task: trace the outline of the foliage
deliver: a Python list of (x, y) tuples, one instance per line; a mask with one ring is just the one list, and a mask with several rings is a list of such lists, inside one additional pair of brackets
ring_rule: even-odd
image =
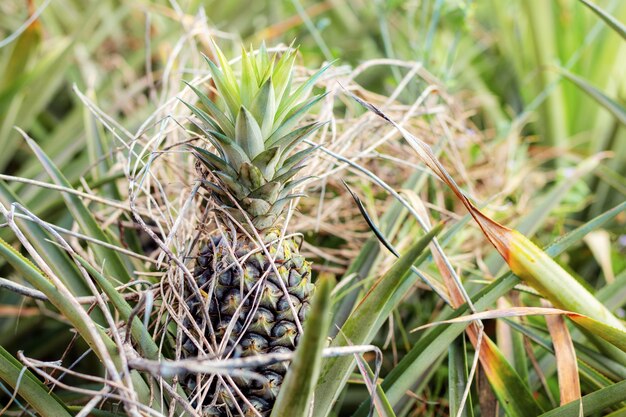
[[(316, 133), (298, 146), (315, 150), (305, 173), (316, 180), (300, 186), (309, 196), (300, 200), (299, 212), (290, 211), (290, 229), (303, 232), (303, 248), (321, 275), (336, 275), (337, 286), (324, 277), (303, 340), (277, 404), (291, 414), (312, 406), (314, 416), (379, 416), (497, 415), (499, 409), (511, 416), (621, 415), (626, 409), (626, 357), (623, 324), (626, 295), (625, 230), (626, 156), (624, 88), (626, 3), (619, 1), (472, 0), (275, 2), (181, 1), (7, 1), (0, 2), (0, 255), (0, 413), (64, 416), (82, 412), (108, 416), (194, 414), (193, 398), (186, 399), (178, 380), (191, 372), (207, 372), (229, 378), (252, 367), (235, 361), (180, 360), (171, 311), (182, 304), (172, 289), (185, 278), (202, 206), (190, 146), (200, 145), (190, 120), (197, 115), (194, 88), (204, 98), (215, 93), (203, 56), (220, 65), (214, 39), (237, 70), (241, 44), (280, 49), (296, 40), (300, 53), (294, 57), (299, 77), (309, 76), (336, 59), (328, 71), (315, 76)], [(340, 180), (341, 176), (360, 199), (356, 205)], [(400, 132), (370, 110), (398, 124)], [(332, 343), (323, 344), (328, 323)]]

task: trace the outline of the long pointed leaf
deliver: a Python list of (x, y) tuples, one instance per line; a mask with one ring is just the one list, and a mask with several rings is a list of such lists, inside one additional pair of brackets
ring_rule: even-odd
[[(55, 272), (77, 296), (88, 295), (89, 291), (81, 276), (77, 271), (75, 266), (61, 250), (55, 245), (47, 241), (49, 237), (39, 226), (32, 222), (15, 218), (15, 222), (20, 228), (42, 257)], [(7, 207), (15, 202), (20, 203), (20, 200), (4, 182), (0, 180), (0, 202)]]
[(599, 104), (612, 114), (622, 125), (626, 126), (626, 109), (618, 103), (590, 84), (585, 80), (563, 69), (560, 69), (560, 73), (565, 77), (586, 93)]
[[(425, 259), (424, 252), (428, 245), (441, 229), (441, 225), (434, 228), (417, 242), (400, 258), (396, 261), (390, 270), (377, 281), (361, 301), (342, 327), (341, 331), (333, 341), (332, 346), (346, 346), (350, 344), (364, 344), (369, 343), (385, 321), (391, 311), (418, 277), (413, 274), (407, 275), (413, 265), (421, 263)], [(354, 357), (337, 357), (328, 359), (324, 365), (315, 395), (314, 417), (320, 417), (327, 415), (348, 379), (355, 362)]]
[[(206, 107), (210, 114), (217, 124), (224, 132), (227, 136), (233, 137), (235, 132), (234, 128), (234, 124), (215, 104), (212, 100), (196, 87), (190, 84), (185, 82), (185, 84), (191, 88), (199, 99), (202, 104)], [(182, 100), (181, 100), (185, 105), (190, 106), (189, 104)]]
[[(465, 330), (466, 326), (457, 324), (445, 324), (432, 329), (423, 336), (385, 378), (382, 385), (391, 404), (395, 405), (404, 397), (406, 390), (409, 390), (435, 360), (445, 353), (448, 346)], [(626, 201), (610, 210), (598, 216), (552, 243), (545, 251), (550, 256), (556, 256), (562, 253), (570, 246), (580, 241), (584, 235), (606, 224), (626, 209)], [(478, 292), (472, 299), (475, 308), (480, 311), (491, 307), (496, 300), (506, 294), (521, 282), (519, 278), (509, 272)], [(468, 312), (467, 305), (463, 305), (445, 318), (459, 317)], [(367, 415), (368, 403), (363, 403), (354, 415), (356, 417), (363, 417)]]
[(495, 343), (485, 336), (481, 349), (481, 364), (499, 402), (508, 417), (525, 417), (538, 415), (541, 411), (540, 407), (534, 399), (530, 391), (513, 368), (504, 357)]
[[(582, 398), (582, 407), (585, 416), (596, 415), (607, 408), (626, 400), (626, 380), (625, 380), (587, 395)], [(541, 415), (538, 417), (579, 417), (580, 405), (578, 401), (564, 405)]]
[(596, 5), (587, 0), (579, 0), (584, 4), (601, 18), (608, 25), (619, 35), (626, 40), (626, 28), (624, 25), (611, 15)]
[(57, 397), (49, 394), (49, 388), (42, 384), (29, 369), (22, 373), (23, 365), (0, 345), (0, 378), (14, 389), (17, 387), (17, 393), (35, 410), (42, 416), (51, 417), (70, 417), (71, 415)]
[[(74, 219), (79, 225), (84, 233), (100, 241), (112, 243), (107, 234), (102, 230), (90, 211), (80, 199), (75, 195), (67, 193), (62, 193), (63, 198)], [(111, 249), (92, 243), (91, 247), (99, 263), (113, 276), (123, 282), (127, 282), (131, 280), (131, 275), (121, 259), (119, 253)], [(24, 134), (26, 141), (49, 175), (56, 184), (68, 188), (73, 188), (67, 180), (61, 172), (34, 141)]]
[(467, 369), (466, 362), (467, 360), (463, 338), (459, 337), (449, 346), (448, 363), (448, 383), (450, 415), (453, 416), (466, 417), (471, 406), (466, 402), (461, 412), (462, 401), (464, 392), (467, 386)]
[(322, 359), (322, 351), (326, 342), (326, 337), (330, 324), (330, 307), (331, 301), (330, 297), (334, 278), (327, 276), (322, 276), (318, 282), (311, 313), (306, 322), (303, 337), (296, 351), (294, 359), (290, 367), (272, 412), (271, 417), (292, 416), (306, 416), (310, 407), (316, 382), (320, 372)]
[[(74, 303), (70, 302), (64, 292), (54, 286), (50, 280), (36, 266), (7, 243), (0, 238), (0, 256), (4, 257), (31, 285), (46, 295), (50, 301), (72, 324), (87, 343), (101, 358), (108, 354), (116, 366), (120, 366), (119, 352), (115, 344), (101, 327), (95, 327), (97, 336), (95, 336), (89, 318), (85, 317), (87, 313)], [(137, 372), (132, 372), (131, 378), (139, 396), (142, 400), (148, 402), (151, 395), (150, 391), (145, 382)], [(107, 353), (101, 350), (102, 345)]]

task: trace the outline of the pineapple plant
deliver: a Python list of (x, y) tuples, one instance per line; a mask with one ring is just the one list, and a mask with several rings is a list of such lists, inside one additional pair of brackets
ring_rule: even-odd
[[(290, 49), (282, 54), (270, 53), (263, 46), (257, 53), (242, 51), (240, 71), (235, 72), (217, 46), (218, 65), (207, 59), (215, 87), (215, 99), (190, 84), (199, 101), (197, 105), (185, 103), (196, 117), (194, 121), (210, 148), (195, 145), (190, 149), (196, 157), (202, 183), (212, 203), (203, 209), (214, 211), (216, 224), (212, 232), (201, 232), (193, 272), (197, 290), (189, 288), (187, 302), (191, 316), (186, 319), (182, 337), (182, 356), (187, 357), (209, 354), (218, 358), (248, 357), (278, 352), (292, 352), (298, 343), (315, 286), (311, 280), (311, 264), (299, 252), (299, 240), (283, 233), (284, 212), (290, 201), (299, 196), (294, 190), (310, 177), (298, 178), (304, 162), (314, 150), (311, 146), (297, 151), (298, 146), (321, 126), (320, 122), (300, 123), (307, 113), (324, 95), (310, 95), (313, 84), (327, 67), (323, 68), (302, 83), (295, 83), (293, 69), (298, 50)], [(287, 369), (285, 362), (255, 370), (259, 378), (226, 378), (194, 376), (187, 379), (186, 386), (190, 394), (199, 389), (202, 380), (209, 385), (209, 394), (200, 406), (204, 414), (215, 416), (242, 415), (269, 415)], [(201, 343), (209, 340), (208, 348)]]

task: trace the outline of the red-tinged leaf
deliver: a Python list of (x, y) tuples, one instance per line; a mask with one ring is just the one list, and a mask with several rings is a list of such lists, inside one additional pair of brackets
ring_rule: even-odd
[[(4, 69), (3, 75), (0, 79), (0, 92), (7, 88), (11, 88), (18, 78), (24, 74), (41, 40), (41, 22), (36, 18), (20, 35), (15, 42), (7, 65)], [(28, 3), (29, 15), (32, 16), (34, 12), (34, 6), (30, 0)]]
[(584, 315), (620, 330), (626, 331), (622, 322), (616, 317), (581, 284), (556, 262), (527, 238), (514, 230), (510, 230), (509, 237), (508, 264), (513, 272), (532, 286), (557, 307)]
[(528, 239), (520, 233), (501, 225), (482, 213), (463, 193), (426, 143), (422, 141), (377, 108), (348, 92), (360, 104), (393, 125), (413, 148), (421, 159), (455, 194), (478, 224), (487, 238), (506, 261), (513, 272), (538, 291), (555, 306), (585, 315), (626, 332), (626, 327), (600, 302), (582, 285), (551, 258)]
[[(427, 374), (429, 367), (447, 350), (447, 346), (452, 343), (465, 329), (464, 324), (444, 324), (423, 335), (413, 347), (404, 357), (386, 376), (381, 385), (389, 402), (395, 406), (403, 401), (406, 392), (414, 387), (415, 382)], [(623, 212), (626, 207), (626, 201), (603, 213), (553, 242), (545, 251), (551, 256), (557, 256), (562, 253), (575, 242), (579, 242), (584, 235), (590, 231), (598, 229)], [(519, 284), (519, 279), (509, 272), (472, 297), (475, 307), (479, 311), (490, 307), (501, 297), (513, 289), (515, 285)], [(566, 416), (579, 417), (578, 413), (570, 413), (576, 403), (571, 403), (559, 408), (557, 413), (547, 412), (551, 416)], [(610, 386), (607, 390), (612, 397), (608, 399), (614, 404), (622, 399), (615, 400), (616, 391), (612, 388), (619, 385), (619, 389), (626, 395), (626, 382)], [(583, 398), (586, 412), (592, 407), (596, 397), (594, 393)], [(353, 416), (358, 417), (367, 417), (368, 405), (364, 403)], [(610, 382), (596, 374), (594, 378), (596, 382), (594, 386), (598, 387)], [(458, 309), (449, 316), (457, 317), (469, 310), (466, 305)], [(595, 374), (594, 370), (582, 364), (586, 369), (586, 373)], [(517, 329), (525, 329), (514, 324)], [(560, 410), (566, 410), (563, 415)]]
[(480, 348), (480, 363), (499, 401), (507, 416), (514, 417), (522, 417), (535, 416), (541, 414), (542, 410), (538, 404), (534, 399), (528, 388), (513, 368), (504, 357), (494, 342), (486, 336), (484, 336)]
[[(488, 336), (480, 333), (477, 326), (473, 325), (466, 329), (467, 334), (478, 355), (484, 374), (487, 378), (499, 402), (508, 416), (525, 416), (536, 415), (541, 411), (539, 405), (526, 385), (519, 375), (506, 359), (496, 344), (491, 341)], [(482, 314), (478, 313), (473, 315), (475, 316)]]
[(571, 337), (563, 316), (557, 315), (548, 315), (546, 318), (547, 327), (551, 336), (556, 358), (560, 395), (560, 404), (562, 405), (581, 399), (581, 391), (578, 373), (578, 367), (576, 355)]

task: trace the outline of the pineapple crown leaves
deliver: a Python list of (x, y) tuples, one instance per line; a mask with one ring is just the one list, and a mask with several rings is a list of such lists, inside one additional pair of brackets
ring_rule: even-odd
[(256, 52), (243, 49), (239, 73), (235, 72), (220, 49), (214, 43), (217, 64), (205, 56), (217, 93), (217, 99), (213, 100), (198, 88), (188, 84), (198, 99), (199, 105), (183, 102), (196, 117), (192, 120), (216, 150), (215, 154), (199, 147), (190, 147), (195, 156), (220, 179), (222, 185), (212, 184), (208, 186), (226, 206), (230, 206), (226, 195), (231, 194), (252, 218), (257, 228), (262, 229), (276, 221), (286, 202), (295, 197), (291, 192), (302, 180), (292, 180), (315, 149), (309, 148), (294, 153), (296, 147), (325, 124), (317, 122), (299, 126), (302, 119), (314, 105), (324, 98), (325, 94), (310, 96), (314, 84), (333, 63), (326, 65), (300, 84), (294, 84), (293, 70), (298, 50), (292, 48), (281, 54), (270, 54), (264, 45)]

